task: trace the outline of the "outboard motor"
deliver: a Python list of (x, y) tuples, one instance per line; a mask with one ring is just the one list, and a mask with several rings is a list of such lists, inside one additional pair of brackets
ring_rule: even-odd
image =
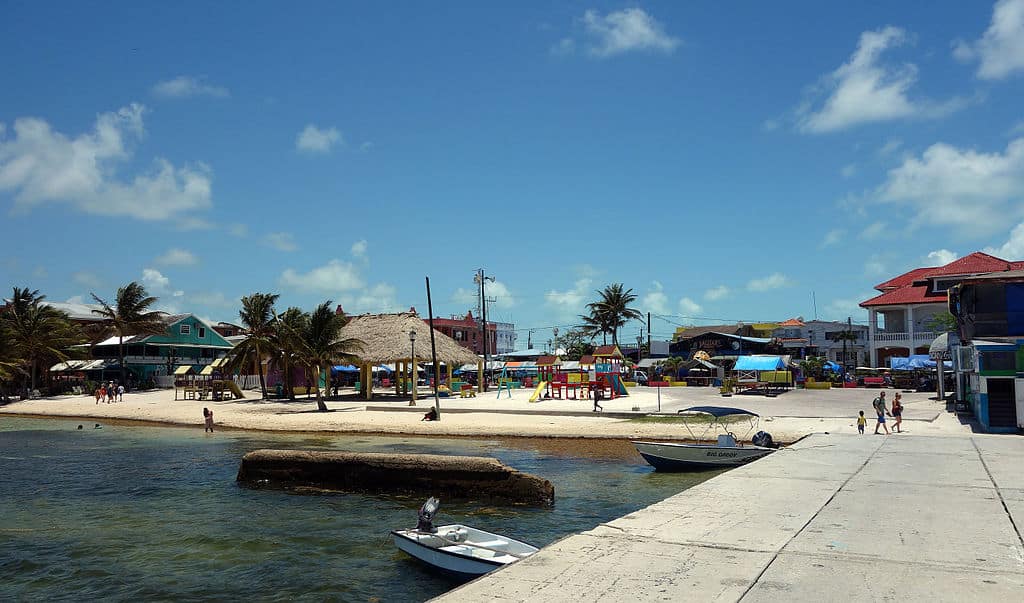
[(432, 533), (437, 533), (437, 529), (433, 526), (432, 521), (439, 508), (440, 504), (439, 500), (434, 497), (430, 497), (421, 507), (418, 513), (418, 522), (416, 530), (420, 532)]
[(756, 446), (767, 448), (776, 448), (777, 446), (774, 442), (771, 434), (764, 431), (758, 431), (753, 437), (751, 441)]

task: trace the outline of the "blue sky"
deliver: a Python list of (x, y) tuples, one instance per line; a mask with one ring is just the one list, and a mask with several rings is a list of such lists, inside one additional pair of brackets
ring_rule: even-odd
[(1024, 260), (1024, 0), (991, 3), (933, 2), (886, 3), (758, 2), (304, 3), (299, 6), (253, 2), (246, 5), (8, 2), (0, 10), (0, 140), (0, 284), (36, 287), (55, 301), (111, 295), (117, 286), (139, 279), (161, 298), (162, 307), (217, 320), (236, 320), (239, 297), (255, 291), (278, 291), (282, 307), (335, 300), (351, 312), (427, 309), (422, 277), (430, 275), (436, 315), (462, 314), (475, 305), (474, 271), (481, 266), (493, 276), (491, 318), (512, 322), (543, 342), (554, 325), (568, 327), (603, 285), (620, 281), (639, 295), (638, 309), (654, 313), (653, 335), (667, 337), (678, 323), (779, 320), (798, 315), (820, 318), (866, 320), (856, 303), (869, 297), (873, 285), (912, 267), (938, 264), (979, 249)]

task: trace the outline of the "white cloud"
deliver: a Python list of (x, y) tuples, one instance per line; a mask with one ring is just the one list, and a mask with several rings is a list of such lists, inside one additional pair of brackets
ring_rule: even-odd
[(652, 281), (651, 286), (641, 300), (642, 307), (655, 314), (670, 314), (668, 298), (664, 292), (662, 283), (658, 281)]
[(103, 286), (102, 283), (97, 275), (91, 272), (85, 271), (74, 272), (71, 279), (76, 283), (92, 289), (99, 289)]
[(294, 251), (298, 248), (291, 233), (285, 232), (279, 232), (275, 233), (271, 233), (266, 236), (266, 244), (281, 251), (290, 252)]
[(822, 318), (826, 320), (844, 320), (849, 317), (856, 321), (862, 320), (866, 314), (866, 310), (860, 307), (859, 304), (878, 295), (877, 291), (863, 293), (860, 297), (840, 298), (834, 299), (824, 306)]
[(172, 79), (159, 82), (153, 86), (152, 92), (157, 96), (164, 98), (186, 98), (200, 96), (207, 96), (217, 98), (224, 98), (230, 95), (226, 88), (205, 83), (202, 79), (189, 76), (179, 76)]
[(248, 225), (241, 223), (235, 223), (228, 226), (228, 231), (230, 235), (240, 238), (245, 238), (248, 234)]
[(913, 214), (911, 225), (927, 224), (953, 227), (957, 232), (969, 235), (988, 234), (1004, 228), (1008, 221), (1014, 222), (1024, 216), (1024, 138), (1018, 138), (1007, 145), (1005, 152), (983, 153), (970, 149), (960, 149), (944, 143), (937, 143), (926, 149), (920, 157), (906, 156), (901, 165), (889, 171), (886, 182), (877, 190), (877, 200), (906, 206)]
[[(811, 133), (829, 133), (865, 123), (886, 121), (904, 118), (934, 118), (946, 115), (965, 106), (966, 102), (960, 98), (938, 103), (925, 99), (910, 100), (907, 93), (917, 80), (917, 68), (915, 64), (890, 65), (881, 63), (881, 56), (886, 51), (908, 43), (911, 39), (903, 29), (890, 26), (876, 31), (866, 31), (862, 33), (856, 50), (849, 60), (833, 72), (824, 76), (812, 90), (811, 94), (797, 110), (799, 130)], [(815, 112), (811, 108), (824, 92), (829, 95)]]
[(884, 157), (890, 155), (898, 150), (902, 146), (903, 142), (902, 140), (897, 138), (898, 139), (891, 139), (884, 144), (878, 151), (879, 155)]
[(157, 270), (150, 268), (144, 268), (141, 279), (142, 283), (151, 294), (161, 294), (167, 292), (170, 286), (170, 280)]
[(545, 293), (545, 303), (556, 311), (560, 318), (579, 315), (583, 313), (584, 307), (592, 293), (591, 288), (594, 281), (588, 277), (584, 277), (575, 281), (573, 288), (566, 291), (551, 290)]
[[(486, 296), (493, 301), (488, 301), (488, 308), (503, 309), (511, 308), (517, 304), (516, 297), (506, 284), (498, 280), (492, 281), (488, 280), (485, 289)], [(452, 296), (453, 302), (475, 308), (479, 301), (479, 290), (476, 286), (471, 289), (461, 287), (456, 289)]]
[(946, 249), (939, 249), (928, 253), (926, 257), (926, 266), (943, 266), (955, 260), (959, 257), (957, 253)]
[(361, 240), (354, 243), (351, 247), (351, 253), (354, 257), (361, 258), (365, 257), (368, 248), (368, 244), (366, 240)]
[(747, 289), (751, 291), (761, 292), (780, 288), (788, 286), (792, 284), (788, 277), (778, 272), (765, 277), (748, 281)]
[(985, 252), (995, 256), (1013, 261), (1024, 260), (1024, 222), (1016, 225), (1012, 230), (1006, 242), (999, 247), (990, 247), (985, 249)]
[(971, 43), (960, 41), (954, 43), (953, 56), (963, 62), (980, 61), (976, 77), (989, 80), (1003, 79), (1016, 72), (1024, 71), (1024, 0), (999, 0), (994, 6), (990, 25), (980, 39)]
[(702, 306), (701, 306), (688, 297), (684, 297), (679, 300), (678, 305), (680, 311), (683, 316), (688, 316), (692, 317), (693, 315), (698, 314), (702, 311)]
[(280, 285), (284, 287), (291, 287), (308, 292), (334, 293), (361, 289), (364, 285), (362, 278), (354, 265), (334, 258), (325, 265), (314, 268), (306, 273), (300, 273), (291, 268), (286, 269), (279, 278)]
[(567, 56), (573, 54), (576, 49), (576, 42), (571, 38), (563, 38), (550, 48), (550, 53), (556, 56)]
[(163, 265), (169, 265), (186, 266), (198, 264), (198, 258), (190, 251), (178, 248), (172, 248), (155, 259), (155, 263)]
[(731, 292), (727, 286), (723, 285), (718, 286), (707, 290), (704, 294), (704, 298), (710, 301), (715, 301), (726, 298)]
[(841, 168), (840, 173), (843, 178), (850, 178), (856, 174), (857, 170), (856, 164), (847, 164)]
[[(241, 300), (228, 298), (221, 292), (202, 292), (192, 292), (187, 295), (189, 302), (202, 306), (222, 308), (241, 308)], [(234, 318), (236, 323), (238, 318)]]
[(87, 213), (111, 216), (127, 216), (146, 221), (168, 220), (209, 208), (211, 204), (211, 181), (209, 168), (202, 164), (178, 168), (160, 157), (154, 160), (152, 169), (132, 175), (122, 180), (117, 177), (118, 165), (132, 163), (131, 144), (144, 137), (143, 118), (144, 106), (132, 104), (117, 111), (98, 115), (93, 131), (71, 138), (53, 130), (47, 122), (38, 118), (18, 118), (14, 123), (12, 139), (0, 134), (0, 191), (13, 191), (16, 207), (24, 211), (46, 203), (67, 203)]
[(881, 276), (887, 274), (887, 267), (885, 262), (879, 255), (875, 254), (868, 258), (864, 265), (864, 275), (872, 277)]
[(766, 132), (770, 132), (774, 131), (780, 127), (779, 121), (774, 119), (765, 119), (761, 125), (761, 129)]
[(313, 153), (327, 153), (335, 144), (343, 143), (341, 134), (337, 129), (333, 127), (321, 129), (310, 123), (297, 135), (295, 145), (298, 150)]
[[(606, 58), (630, 52), (639, 51), (658, 52), (671, 55), (681, 43), (681, 39), (668, 35), (665, 31), (663, 25), (643, 10), (638, 8), (629, 8), (602, 15), (593, 10), (587, 10), (581, 19), (586, 39), (583, 45), (590, 56), (597, 58)], [(577, 46), (576, 41), (571, 38), (564, 38), (551, 51), (556, 54), (567, 54), (573, 52)]]
[(864, 230), (859, 235), (861, 239), (868, 240), (873, 240), (884, 234), (887, 223), (880, 221), (871, 224), (864, 228)]
[(366, 289), (356, 296), (350, 301), (346, 300), (345, 306), (351, 306), (354, 312), (393, 312), (406, 309), (398, 307), (395, 297), (396, 293), (396, 288), (390, 284), (384, 283), (378, 283)]
[(821, 248), (827, 247), (839, 244), (842, 240), (846, 230), (840, 229), (831, 229), (825, 236), (820, 245)]
[(83, 304), (85, 303), (84, 299), (82, 295), (76, 295), (66, 299), (64, 303), (71, 304)]

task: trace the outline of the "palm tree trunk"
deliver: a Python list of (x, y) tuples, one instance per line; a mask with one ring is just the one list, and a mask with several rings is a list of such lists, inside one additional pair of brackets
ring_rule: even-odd
[(123, 342), (123, 332), (119, 336), (119, 356), (120, 364), (119, 368), (120, 380), (119, 384), (123, 386), (126, 382), (125, 375), (125, 358)]
[(264, 374), (262, 368), (262, 355), (260, 351), (258, 346), (256, 346), (256, 357), (257, 371), (259, 378), (261, 389), (263, 399), (267, 399), (267, 391), (265, 379)]
[(322, 392), (319, 386), (320, 367), (318, 364), (315, 368), (314, 381), (318, 411), (323, 412), (328, 411), (328, 408), (324, 402)]
[(31, 360), (31, 386), (30, 390), (35, 390), (37, 387), (37, 368), (38, 362), (35, 360)]

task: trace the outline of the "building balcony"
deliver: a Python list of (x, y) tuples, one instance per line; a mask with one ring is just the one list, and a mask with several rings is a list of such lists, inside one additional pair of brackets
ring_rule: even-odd
[[(900, 344), (907, 345), (911, 344), (909, 332), (898, 332), (880, 331), (875, 334), (874, 342), (876, 346), (882, 345)], [(924, 344), (929, 344), (941, 333), (932, 331), (914, 332), (913, 344), (917, 345)]]

